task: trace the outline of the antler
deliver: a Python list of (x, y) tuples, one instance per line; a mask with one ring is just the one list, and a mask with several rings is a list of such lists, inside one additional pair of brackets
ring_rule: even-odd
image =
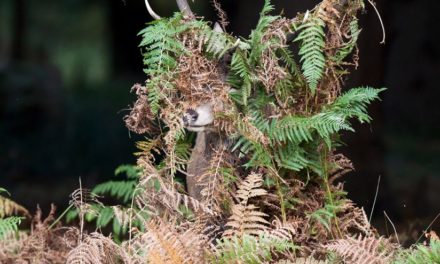
[[(180, 11), (183, 13), (185, 17), (193, 17), (194, 15), (187, 1), (188, 0), (176, 0), (178, 6)], [(145, 4), (149, 14), (155, 19), (161, 19), (161, 17), (156, 13), (154, 11), (151, 7), (148, 0), (145, 0)]]
[(161, 18), (158, 14), (157, 15), (151, 7), (148, 1), (149, 0), (145, 0), (145, 3), (149, 14), (155, 19), (161, 19)]
[(193, 17), (194, 15), (190, 8), (189, 4), (188, 4), (187, 0), (176, 0), (178, 6), (180, 11), (184, 14), (185, 17)]

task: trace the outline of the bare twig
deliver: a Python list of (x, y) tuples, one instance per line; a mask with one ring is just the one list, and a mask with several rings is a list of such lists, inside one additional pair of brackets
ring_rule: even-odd
[(416, 242), (416, 244), (418, 243), (423, 236), (434, 223), (440, 216), (440, 212), (433, 220), (423, 232)]
[(378, 180), (375, 194), (373, 203), (369, 218), (369, 223), (371, 224), (372, 217), (374, 210), (377, 199), (380, 183), (381, 178), (380, 174)]
[(395, 236), (398, 243), (400, 246), (400, 243), (397, 232), (395, 226), (385, 211), (383, 211), (385, 216), (392, 226), (394, 230)]
[(226, 12), (222, 9), (221, 4), (217, 1), (219, 0), (212, 0), (212, 3), (214, 8), (217, 12), (217, 15), (219, 19), (219, 23), (222, 27), (222, 28), (226, 29), (226, 26), (229, 24)]

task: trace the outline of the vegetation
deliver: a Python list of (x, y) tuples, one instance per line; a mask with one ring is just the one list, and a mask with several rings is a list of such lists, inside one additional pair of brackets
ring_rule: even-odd
[[(71, 206), (76, 209), (70, 214), (79, 218), (79, 228), (63, 229), (53, 217), (54, 211), (43, 222), (39, 211), (32, 233), (14, 237), (8, 235), (18, 232), (19, 217), (0, 219), (0, 241), (20, 241), (3, 253), (7, 262), (30, 261), (37, 263), (213, 263), (434, 263), (439, 261), (439, 241), (432, 235), (430, 245), (403, 250), (390, 239), (379, 236), (369, 222), (363, 209), (356, 207), (347, 197), (339, 178), (353, 169), (350, 160), (338, 152), (342, 131), (354, 131), (351, 121), (371, 122), (367, 108), (385, 88), (360, 87), (342, 91), (344, 77), (358, 62), (356, 42), (360, 33), (357, 15), (365, 8), (362, 0), (324, 0), (313, 9), (291, 18), (271, 14), (273, 6), (266, 0), (257, 25), (248, 38), (238, 38), (193, 16), (186, 8), (170, 18), (161, 18), (149, 24), (140, 33), (145, 69), (148, 79), (144, 85), (136, 84), (133, 89), (138, 97), (125, 121), (128, 129), (148, 137), (138, 144), (137, 166), (120, 166), (115, 174), (125, 173), (127, 178), (100, 184), (91, 191), (81, 187), (72, 194)], [(214, 121), (197, 129), (197, 135), (182, 122), (182, 116), (207, 104), (214, 117)], [(195, 196), (190, 196), (190, 168), (198, 167), (200, 192)], [(15, 214), (23, 209), (14, 205), (0, 211), (1, 216)], [(87, 221), (95, 221), (98, 231), (87, 235), (84, 226)], [(119, 201), (112, 205), (104, 205), (98, 195), (109, 195)], [(101, 233), (112, 222), (113, 239)], [(48, 254), (48, 247), (59, 252), (57, 260)], [(214, 0), (217, 10), (225, 17), (218, 3)], [(207, 166), (199, 166), (202, 158)], [(29, 243), (39, 238), (39, 243)]]

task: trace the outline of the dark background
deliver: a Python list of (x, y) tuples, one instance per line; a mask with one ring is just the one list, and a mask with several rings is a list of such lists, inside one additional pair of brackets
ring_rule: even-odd
[[(70, 193), (77, 187), (79, 176), (86, 187), (92, 187), (97, 183), (112, 177), (114, 168), (121, 164), (135, 162), (133, 143), (141, 137), (129, 133), (121, 120), (135, 97), (128, 92), (134, 83), (144, 81), (146, 77), (143, 73), (137, 34), (150, 19), (142, 0), (0, 0), (0, 186), (10, 190), (13, 199), (33, 210), (38, 202), (45, 209), (53, 202), (65, 209)], [(356, 125), (357, 133), (344, 135), (347, 146), (343, 150), (354, 162), (356, 171), (344, 179), (350, 198), (370, 213), (379, 176), (381, 180), (375, 212), (375, 224), (384, 234), (388, 232), (383, 215), (384, 209), (396, 225), (399, 233), (412, 237), (419, 235), (440, 211), (440, 116), (438, 79), (440, 75), (440, 56), (438, 12), (440, 5), (439, 0), (377, 0), (377, 6), (381, 13), (387, 30), (386, 45), (380, 45), (382, 34), (378, 18), (369, 4), (361, 19), (361, 25), (364, 29), (360, 41), (360, 67), (351, 75), (346, 87), (365, 85), (390, 88), (382, 95), (383, 101), (372, 105), (370, 110), (375, 122), (370, 125)], [(231, 22), (227, 30), (246, 37), (255, 25), (263, 0), (222, 0), (222, 4)], [(286, 16), (293, 17), (297, 12), (312, 8), (317, 1), (305, 0), (273, 0), (278, 12), (284, 11)], [(168, 16), (178, 9), (172, 0), (151, 0), (152, 7), (162, 16)], [(192, 5), (195, 12), (213, 22), (216, 18), (209, 1), (196, 0)]]

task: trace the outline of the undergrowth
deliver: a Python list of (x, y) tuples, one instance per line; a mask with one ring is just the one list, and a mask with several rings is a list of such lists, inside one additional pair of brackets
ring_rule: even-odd
[[(169, 18), (157, 19), (140, 32), (142, 54), (148, 81), (132, 87), (138, 98), (124, 120), (130, 131), (146, 135), (146, 139), (138, 143), (137, 164), (120, 166), (115, 174), (119, 177), (88, 190), (82, 187), (72, 193), (69, 217), (78, 219), (79, 228), (61, 228), (59, 220), (54, 219), (54, 208), (46, 220), (41, 220), (41, 210), (31, 223), (31, 232), (18, 231), (21, 218), (12, 215), (20, 213), (28, 214), (26, 209), (0, 196), (0, 242), (9, 244), (0, 254), (5, 263), (98, 263), (438, 263), (440, 255), (439, 239), (432, 235), (429, 245), (418, 245), (405, 250), (388, 238), (381, 237), (370, 224), (364, 211), (349, 200), (339, 179), (354, 168), (350, 160), (337, 151), (342, 144), (340, 136), (344, 132), (354, 132), (352, 122), (369, 123), (368, 107), (386, 89), (369, 87), (343, 88), (347, 73), (358, 65), (357, 42), (360, 32), (358, 15), (365, 8), (363, 0), (324, 0), (314, 8), (291, 18), (272, 14), (274, 9), (269, 0), (265, 0), (259, 21), (249, 37), (236, 37), (194, 15), (187, 8)], [(192, 172), (195, 167), (199, 177), (195, 184), (201, 191), (195, 196), (190, 194)], [(89, 235), (84, 227), (87, 222), (94, 222), (97, 230)], [(215, 8), (221, 15), (222, 25), (227, 24), (219, 3), (214, 1)], [(201, 115), (212, 116), (212, 121), (196, 125)], [(180, 7), (187, 1), (178, 1)]]

